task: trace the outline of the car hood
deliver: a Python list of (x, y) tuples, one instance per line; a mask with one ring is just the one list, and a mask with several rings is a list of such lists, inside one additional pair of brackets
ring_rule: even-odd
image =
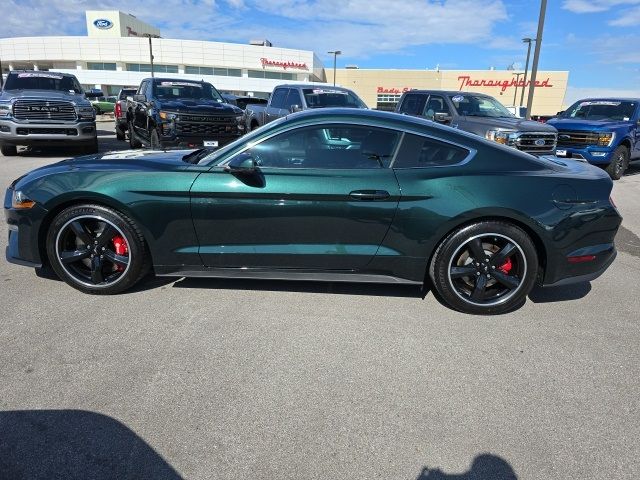
[(175, 99), (177, 100), (162, 100), (160, 103), (160, 108), (164, 110), (176, 111), (182, 113), (212, 114), (233, 115), (239, 115), (244, 112), (239, 108), (225, 103), (221, 103), (211, 100)]
[(487, 130), (496, 129), (514, 130), (528, 132), (542, 132), (555, 133), (556, 129), (550, 125), (519, 118), (496, 118), (480, 117), (466, 116), (466, 120), (470, 122), (481, 124), (486, 127)]
[(72, 92), (53, 90), (22, 89), (18, 90), (5, 90), (0, 93), (0, 100), (10, 100), (16, 98), (36, 98), (50, 100), (64, 100), (73, 102), (79, 105), (83, 104), (88, 105), (90, 104), (83, 94), (71, 93)]
[(558, 130), (601, 131), (607, 131), (630, 126), (630, 122), (603, 120), (579, 120), (568, 118), (555, 118), (548, 121), (548, 124), (555, 126)]

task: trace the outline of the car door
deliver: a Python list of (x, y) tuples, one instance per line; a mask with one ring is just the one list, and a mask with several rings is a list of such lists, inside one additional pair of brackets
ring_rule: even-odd
[(133, 111), (135, 133), (144, 138), (148, 138), (147, 127), (147, 104), (148, 94), (151, 90), (149, 81), (143, 81), (140, 86), (137, 94), (145, 96), (145, 102), (136, 101), (134, 112)]
[[(352, 124), (326, 124), (291, 129), (260, 141), (200, 175), (192, 187), (192, 214), (200, 245), (200, 253), (204, 264), (211, 267), (311, 269), (322, 270), (356, 270), (366, 266), (375, 255), (389, 228), (399, 201), (400, 191), (393, 171), (388, 167), (396, 150), (401, 134), (397, 131)], [(252, 174), (235, 174), (227, 172), (224, 165), (242, 158), (253, 159), (258, 166)]]
[(269, 106), (266, 110), (266, 121), (269, 122), (279, 118), (287, 113), (283, 111), (285, 105), (286, 99), (288, 92), (288, 88), (276, 88), (273, 93)]

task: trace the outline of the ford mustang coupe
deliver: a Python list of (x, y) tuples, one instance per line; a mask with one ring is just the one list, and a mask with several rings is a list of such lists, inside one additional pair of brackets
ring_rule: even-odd
[(427, 284), (450, 308), (477, 314), (503, 313), (520, 306), (535, 284), (558, 285), (595, 279), (614, 261), (614, 239), (622, 218), (610, 199), (612, 182), (602, 170), (579, 161), (538, 158), (457, 130), (400, 114), (352, 109), (327, 109), (297, 113), (273, 122), (216, 151), (131, 151), (79, 157), (40, 168), (14, 181), (6, 192), (5, 209), (9, 230), (8, 261), (38, 268), (49, 266), (72, 287), (92, 294), (115, 294), (133, 286), (149, 272), (166, 276), (182, 276)]

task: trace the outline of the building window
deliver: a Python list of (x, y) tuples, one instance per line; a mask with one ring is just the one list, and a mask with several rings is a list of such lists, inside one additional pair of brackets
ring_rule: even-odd
[(194, 66), (185, 66), (185, 74), (206, 75), (226, 76), (237, 77), (241, 77), (242, 73), (241, 69), (225, 68), (202, 67)]
[(251, 78), (264, 78), (268, 79), (291, 80), (296, 80), (296, 75), (292, 73), (285, 73), (268, 71), (258, 70), (249, 70), (247, 75)]
[(213, 75), (214, 69), (211, 67), (186, 66), (185, 66), (185, 74), (206, 75)]
[(401, 94), (377, 94), (377, 102), (376, 109), (381, 110), (391, 111), (395, 110), (395, 108), (401, 97)]
[[(154, 64), (154, 72), (159, 73), (178, 73), (178, 65), (172, 65)], [(151, 68), (150, 64), (133, 64), (127, 63), (126, 65), (127, 71), (142, 72), (151, 72)]]
[(116, 69), (116, 63), (110, 63), (92, 62), (88, 62), (87, 65), (87, 69), (90, 70), (106, 70), (115, 71)]

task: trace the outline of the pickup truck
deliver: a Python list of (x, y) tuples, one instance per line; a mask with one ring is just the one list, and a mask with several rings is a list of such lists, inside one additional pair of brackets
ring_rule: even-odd
[(307, 84), (303, 85), (292, 84), (276, 86), (269, 99), (267, 105), (248, 105), (246, 111), (247, 129), (253, 130), (274, 120), (295, 112), (308, 109), (330, 107), (367, 108), (364, 102), (352, 91), (346, 88), (331, 86), (319, 86)]
[(85, 93), (75, 76), (51, 71), (40, 71), (14, 70), (9, 73), (0, 95), (0, 150), (4, 156), (17, 156), (17, 146), (53, 146), (60, 145), (81, 147), (87, 153), (97, 153), (98, 144), (94, 109), (87, 98), (101, 94)]
[(420, 117), (466, 131), (535, 155), (554, 155), (557, 139), (557, 130), (552, 126), (516, 117), (494, 98), (488, 95), (470, 92), (429, 90), (411, 90), (403, 94), (396, 108), (396, 112)]
[(119, 140), (126, 140), (126, 132), (128, 128), (127, 113), (128, 100), (137, 92), (137, 88), (133, 87), (134, 88), (125, 88), (121, 89), (117, 97), (114, 109), (115, 127), (116, 138)]
[(557, 117), (548, 121), (548, 125), (553, 125), (558, 131), (558, 146), (555, 154), (559, 157), (579, 159), (604, 168), (613, 180), (617, 180), (623, 175), (631, 160), (640, 159), (640, 99), (614, 98), (580, 99), (564, 112), (559, 112)]
[(238, 138), (245, 133), (245, 120), (244, 113), (240, 108), (226, 104), (220, 94), (209, 82), (164, 78), (147, 78), (142, 81), (132, 101), (128, 102), (127, 114), (130, 146), (135, 149), (143, 145), (155, 149), (162, 149), (170, 146), (181, 147), (220, 147)]

